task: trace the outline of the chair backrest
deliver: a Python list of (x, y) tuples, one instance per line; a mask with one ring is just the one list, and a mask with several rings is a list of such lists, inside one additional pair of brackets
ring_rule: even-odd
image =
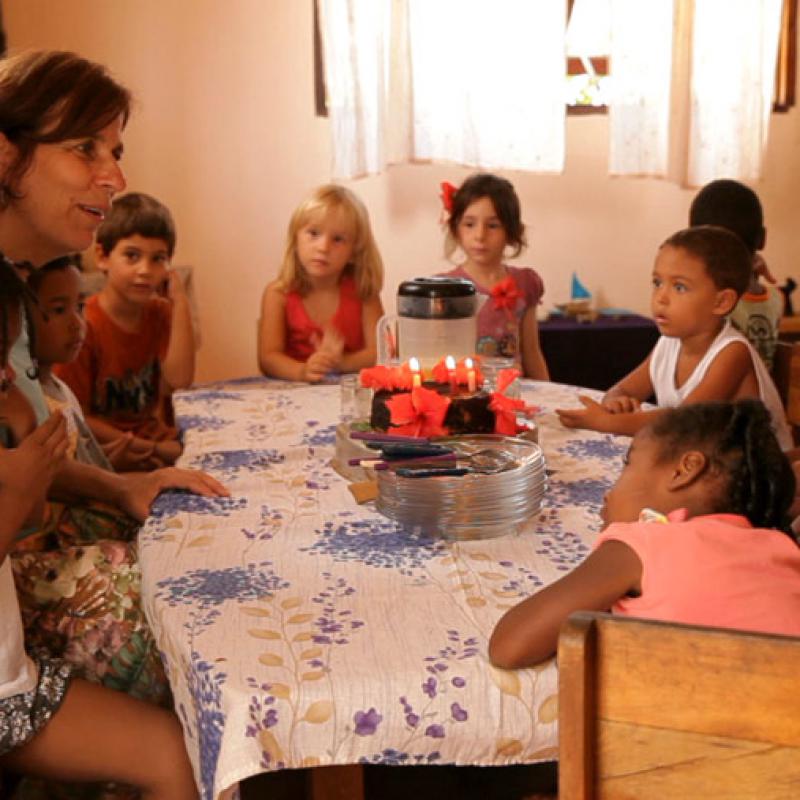
[(580, 612), (571, 616), (562, 628), (558, 649), (559, 687), (559, 796), (567, 800), (634, 800), (638, 798), (757, 798), (763, 800), (800, 797), (800, 638), (689, 626), (619, 617), (601, 613)]
[(800, 425), (800, 342), (788, 342), (779, 340), (776, 347), (771, 375), (784, 405), (788, 422), (794, 428)]

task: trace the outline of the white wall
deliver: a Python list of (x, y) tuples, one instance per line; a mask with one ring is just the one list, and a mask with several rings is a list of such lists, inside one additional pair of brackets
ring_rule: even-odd
[[(172, 207), (178, 226), (177, 262), (195, 264), (203, 337), (198, 378), (205, 380), (255, 373), (255, 329), (261, 290), (278, 266), (287, 220), (295, 205), (316, 185), (329, 180), (328, 122), (313, 115), (312, 0), (3, 0), (3, 14), (11, 50), (33, 47), (71, 49), (106, 64), (137, 96), (137, 107), (126, 134), (125, 166), (130, 189), (150, 192)], [(575, 269), (602, 303), (648, 313), (649, 272), (657, 245), (684, 224), (693, 193), (661, 180), (607, 177), (607, 118), (587, 116), (568, 119), (567, 168), (561, 177), (504, 172), (518, 188), (531, 247), (518, 261), (538, 268), (546, 283), (545, 307), (568, 298), (570, 273)], [(457, 184), (471, 171), (451, 164), (418, 164), (391, 168), (387, 173), (350, 183), (366, 202), (388, 270), (383, 304), (392, 309), (397, 282), (443, 268), (438, 185), (445, 179)], [(763, 201), (769, 233), (765, 257), (780, 278), (798, 273), (795, 257), (800, 250), (800, 227), (795, 216), (800, 175), (800, 112), (774, 115), (763, 180), (754, 187)]]

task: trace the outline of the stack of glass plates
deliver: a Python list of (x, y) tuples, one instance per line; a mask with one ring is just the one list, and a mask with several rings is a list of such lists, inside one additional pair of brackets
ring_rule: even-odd
[(376, 507), (380, 512), (404, 526), (449, 539), (479, 539), (496, 537), (514, 531), (531, 516), (540, 511), (547, 486), (546, 467), (542, 451), (537, 444), (523, 439), (488, 434), (441, 438), (435, 442), (450, 445), (458, 454), (458, 466), (471, 468), (471, 472), (463, 476), (401, 477), (391, 470), (376, 472), (378, 491)]

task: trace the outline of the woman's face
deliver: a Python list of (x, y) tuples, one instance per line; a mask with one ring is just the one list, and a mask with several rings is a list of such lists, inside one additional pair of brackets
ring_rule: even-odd
[(122, 154), (122, 119), (118, 118), (93, 136), (51, 144), (40, 144), (36, 147), (30, 167), (14, 189), (22, 198), (13, 201), (1, 215), (0, 248), (13, 260), (28, 260), (36, 266), (69, 253), (82, 251), (92, 244), (95, 231), (108, 211), (114, 195), (125, 188), (125, 179), (118, 162)]

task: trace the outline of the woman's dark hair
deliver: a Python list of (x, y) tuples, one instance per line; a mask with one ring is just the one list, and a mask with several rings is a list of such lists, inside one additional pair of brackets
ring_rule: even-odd
[(690, 226), (709, 225), (720, 226), (738, 235), (753, 254), (764, 247), (765, 233), (762, 206), (756, 193), (750, 188), (734, 180), (722, 179), (710, 182), (699, 191), (692, 202), (689, 214), (689, 222)]
[(136, 235), (148, 238), (163, 240), (167, 246), (168, 256), (172, 258), (176, 243), (176, 229), (171, 213), (167, 207), (151, 196), (143, 193), (132, 192), (117, 198), (113, 201), (110, 211), (97, 230), (96, 239), (105, 256), (109, 255), (120, 240)]
[(730, 231), (718, 226), (710, 225), (702, 225), (678, 231), (662, 243), (661, 248), (668, 247), (682, 249), (704, 263), (708, 274), (718, 290), (733, 288), (739, 297), (745, 292), (751, 280), (753, 269), (752, 255), (739, 237)]
[[(9, 325), (11, 311), (23, 307), (29, 333), (32, 338), (34, 334), (34, 328), (31, 322), (30, 311), (36, 300), (31, 290), (19, 275), (10, 261), (0, 253), (0, 369), (4, 369), (8, 361), (9, 353), (14, 343), (10, 340), (10, 330)], [(2, 385), (2, 389), (8, 388)]]
[(525, 234), (525, 227), (521, 219), (520, 203), (513, 186), (509, 181), (489, 173), (478, 173), (466, 179), (453, 195), (452, 208), (448, 222), (449, 241), (446, 247), (448, 256), (455, 249), (458, 238), (458, 227), (467, 208), (474, 202), (484, 197), (489, 198), (504, 229), (507, 243), (515, 248), (512, 257), (517, 256), (526, 245)]
[(37, 144), (54, 143), (95, 135), (120, 116), (124, 125), (130, 113), (131, 97), (129, 91), (114, 80), (104, 67), (72, 53), (63, 51), (33, 51), (0, 61), (0, 131), (16, 148), (16, 157), (0, 180), (0, 209), (6, 208), (13, 199), (19, 199), (18, 184), (29, 167)]
[(741, 400), (734, 402), (696, 403), (667, 410), (650, 426), (650, 433), (661, 442), (661, 459), (674, 458), (687, 449), (701, 450), (708, 458), (710, 466), (721, 478), (720, 487), (712, 499), (712, 512), (742, 514), (756, 527), (788, 530), (788, 511), (794, 499), (795, 477), (788, 459), (781, 450), (772, 427), (770, 413), (760, 400)]

